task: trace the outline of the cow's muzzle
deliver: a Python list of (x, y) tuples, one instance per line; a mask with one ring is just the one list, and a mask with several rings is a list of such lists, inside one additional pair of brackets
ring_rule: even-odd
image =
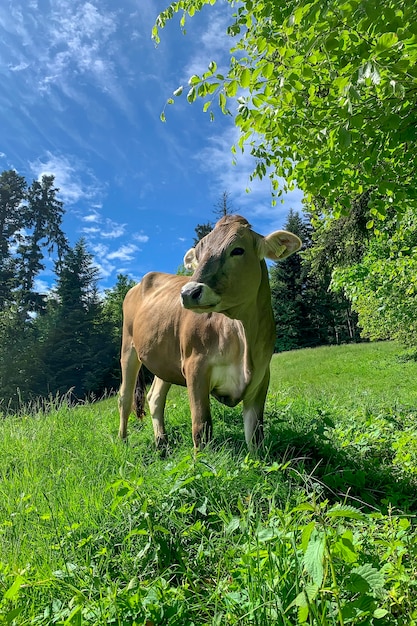
[(214, 309), (221, 299), (207, 284), (190, 281), (183, 286), (181, 290), (181, 302), (183, 307), (198, 312), (205, 312)]

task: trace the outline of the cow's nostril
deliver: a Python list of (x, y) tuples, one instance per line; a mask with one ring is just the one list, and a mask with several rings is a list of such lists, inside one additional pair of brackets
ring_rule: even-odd
[(190, 294), (192, 299), (194, 300), (198, 300), (200, 297), (202, 293), (202, 286), (199, 286), (193, 290)]

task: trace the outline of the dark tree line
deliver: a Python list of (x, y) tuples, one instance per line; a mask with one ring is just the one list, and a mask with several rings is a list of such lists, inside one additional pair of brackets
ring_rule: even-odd
[[(350, 342), (359, 340), (359, 332), (357, 328), (357, 315), (351, 311), (350, 301), (340, 293), (335, 293), (329, 289), (331, 280), (332, 264), (323, 260), (320, 264), (314, 263), (312, 252), (318, 244), (318, 231), (314, 230), (308, 218), (303, 218), (291, 209), (283, 229), (288, 230), (299, 236), (303, 243), (302, 252), (275, 263), (270, 270), (270, 278), (273, 308), (276, 325), (276, 352), (305, 347), (312, 347)], [(328, 249), (330, 243), (322, 237), (320, 241), (324, 249)]]
[[(0, 174), (0, 414), (37, 398), (45, 398), (70, 392), (75, 400), (91, 395), (100, 396), (107, 390), (118, 388), (119, 381), (119, 352), (122, 316), (122, 303), (125, 293), (134, 283), (123, 275), (119, 275), (117, 284), (100, 297), (98, 287), (99, 272), (82, 238), (73, 248), (69, 246), (61, 227), (64, 211), (63, 204), (58, 199), (53, 177), (46, 176), (28, 186), (24, 178), (12, 170)], [(45, 267), (45, 253), (54, 253), (55, 285), (47, 296), (36, 291), (36, 277)]]

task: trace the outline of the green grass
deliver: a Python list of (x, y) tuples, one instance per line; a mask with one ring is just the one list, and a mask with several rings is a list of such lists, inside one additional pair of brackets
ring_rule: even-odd
[(0, 624), (160, 626), (271, 625), (338, 625), (347, 624), (412, 626), (417, 624), (417, 536), (414, 516), (417, 510), (417, 384), (417, 361), (405, 358), (397, 344), (375, 343), (297, 351), (273, 357), (271, 386), (266, 409), (266, 447), (258, 457), (247, 456), (239, 407), (230, 410), (213, 401), (214, 442), (195, 458), (193, 454), (188, 404), (185, 389), (172, 389), (167, 402), (167, 421), (171, 445), (164, 459), (155, 450), (149, 416), (142, 424), (131, 418), (129, 445), (117, 440), (118, 419), (116, 398), (76, 407), (54, 402), (46, 412), (32, 408), (27, 415), (2, 419), (0, 429)]
[(334, 399), (348, 405), (350, 401), (357, 405), (359, 399), (396, 404), (407, 404), (417, 408), (417, 387), (416, 383), (417, 361), (407, 358), (395, 342), (380, 342), (315, 348), (284, 353), (274, 356), (272, 364), (271, 391), (291, 396), (305, 395), (320, 400)]

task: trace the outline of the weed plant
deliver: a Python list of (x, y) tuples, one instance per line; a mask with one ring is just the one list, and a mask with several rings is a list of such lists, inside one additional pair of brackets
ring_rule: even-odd
[(266, 406), (266, 448), (256, 456), (247, 455), (239, 407), (230, 410), (213, 401), (215, 438), (198, 456), (193, 455), (188, 403), (184, 389), (172, 390), (167, 407), (170, 446), (165, 457), (155, 451), (150, 421), (131, 420), (129, 445), (117, 441), (117, 398), (75, 407), (64, 399), (0, 421), (0, 625), (174, 626), (281, 625), (341, 626), (346, 625), (415, 626), (417, 622), (416, 445), (417, 362), (403, 358), (397, 344), (382, 343), (298, 351), (273, 357), (271, 387)]

